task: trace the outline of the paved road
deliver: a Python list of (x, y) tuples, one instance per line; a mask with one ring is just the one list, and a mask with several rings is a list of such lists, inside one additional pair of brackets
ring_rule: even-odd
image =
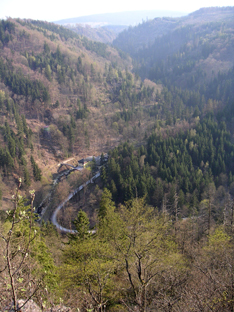
[[(52, 189), (43, 200), (37, 208), (37, 213), (41, 214), (40, 215), (41, 217), (45, 213), (50, 203), (52, 192), (53, 194), (53, 189)], [(53, 182), (53, 186), (55, 186), (60, 180), (64, 175), (67, 176), (72, 172), (76, 170), (79, 171), (81, 171), (85, 168), (82, 166), (78, 166), (76, 167), (72, 166), (71, 165), (72, 169), (66, 171), (59, 174), (55, 180)], [(44, 206), (46, 202), (47, 202), (47, 204), (40, 212), (40, 209)], [(48, 203), (47, 201), (48, 200)]]
[[(74, 234), (78, 232), (76, 231), (65, 228), (58, 224), (57, 219), (57, 215), (58, 213), (69, 200), (79, 192), (87, 185), (94, 182), (94, 180), (98, 178), (100, 176), (100, 172), (99, 172), (95, 175), (89, 180), (80, 186), (78, 188), (68, 195), (68, 196), (63, 202), (58, 205), (53, 214), (51, 219), (52, 223), (56, 226), (56, 228), (63, 232)], [(88, 231), (93, 234), (97, 231), (92, 230), (94, 231)]]

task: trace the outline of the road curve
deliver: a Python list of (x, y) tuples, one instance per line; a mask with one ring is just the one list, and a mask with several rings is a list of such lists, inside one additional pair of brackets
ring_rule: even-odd
[[(94, 180), (101, 176), (99, 171), (97, 174), (96, 174), (89, 180), (80, 186), (68, 195), (68, 196), (63, 202), (58, 205), (54, 212), (52, 216), (51, 221), (56, 227), (59, 230), (63, 232), (74, 234), (78, 231), (65, 228), (58, 224), (57, 219), (57, 215), (58, 213), (69, 200), (79, 192), (87, 185), (94, 182)], [(93, 230), (91, 231), (88, 232), (92, 234), (93, 234), (97, 231)]]

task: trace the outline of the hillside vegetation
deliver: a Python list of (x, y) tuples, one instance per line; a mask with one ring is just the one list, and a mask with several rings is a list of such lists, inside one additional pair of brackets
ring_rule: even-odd
[(88, 25), (77, 24), (75, 25), (68, 25), (70, 24), (64, 26), (82, 36), (84, 36), (91, 40), (92, 40), (104, 43), (112, 43), (112, 41), (116, 38), (118, 34), (124, 30), (128, 26), (114, 25), (109, 25), (95, 28)]
[[(0, 78), (1, 82), (0, 100), (1, 106), (1, 171), (4, 206), (9, 204), (5, 194), (9, 193), (8, 187), (13, 187), (15, 181), (9, 182), (14, 177), (23, 177), (26, 189), (34, 180), (47, 184), (57, 169), (57, 163), (63, 159), (73, 155), (85, 156), (105, 152), (122, 140), (131, 139), (141, 141), (155, 122), (150, 113), (151, 106), (155, 102), (156, 92), (160, 92), (161, 87), (153, 83), (142, 82), (139, 77), (131, 73), (131, 59), (124, 54), (102, 43), (91, 41), (65, 28), (45, 22), (29, 20), (8, 20), (1, 22)], [(35, 166), (41, 169), (42, 175), (35, 177)], [(34, 188), (40, 187), (37, 181)]]
[(114, 40), (113, 44), (124, 51), (130, 54), (135, 60), (135, 71), (142, 77), (147, 77), (154, 81), (160, 81), (166, 84), (171, 84), (184, 88), (197, 89), (202, 86), (205, 82), (210, 81), (220, 72), (225, 73), (232, 68), (234, 60), (233, 55), (234, 39), (233, 35), (234, 25), (234, 11), (233, 7), (226, 7), (222, 8), (211, 8), (201, 9), (185, 17), (177, 18), (158, 18), (141, 24), (135, 27), (124, 31)]

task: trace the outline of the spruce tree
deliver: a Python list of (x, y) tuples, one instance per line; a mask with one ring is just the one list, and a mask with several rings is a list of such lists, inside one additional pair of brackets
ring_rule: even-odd
[(41, 172), (41, 170), (36, 163), (32, 155), (31, 156), (31, 160), (30, 158), (33, 170), (33, 173), (35, 181), (40, 181), (41, 179), (41, 175), (42, 177)]

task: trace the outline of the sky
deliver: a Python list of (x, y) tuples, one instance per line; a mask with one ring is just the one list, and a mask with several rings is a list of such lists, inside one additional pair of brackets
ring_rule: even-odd
[(168, 0), (158, 1), (146, 0), (142, 1), (136, 0), (120, 0), (116, 1), (106, 0), (67, 0), (63, 1), (55, 0), (41, 0), (37, 1), (29, 0), (0, 0), (0, 18), (10, 17), (15, 18), (27, 18), (50, 21), (54, 21), (62, 19), (104, 13), (145, 10), (166, 10), (184, 12), (190, 13), (197, 10), (202, 7), (227, 6), (234, 6), (234, 0), (198, 0), (194, 1), (176, 0)]

